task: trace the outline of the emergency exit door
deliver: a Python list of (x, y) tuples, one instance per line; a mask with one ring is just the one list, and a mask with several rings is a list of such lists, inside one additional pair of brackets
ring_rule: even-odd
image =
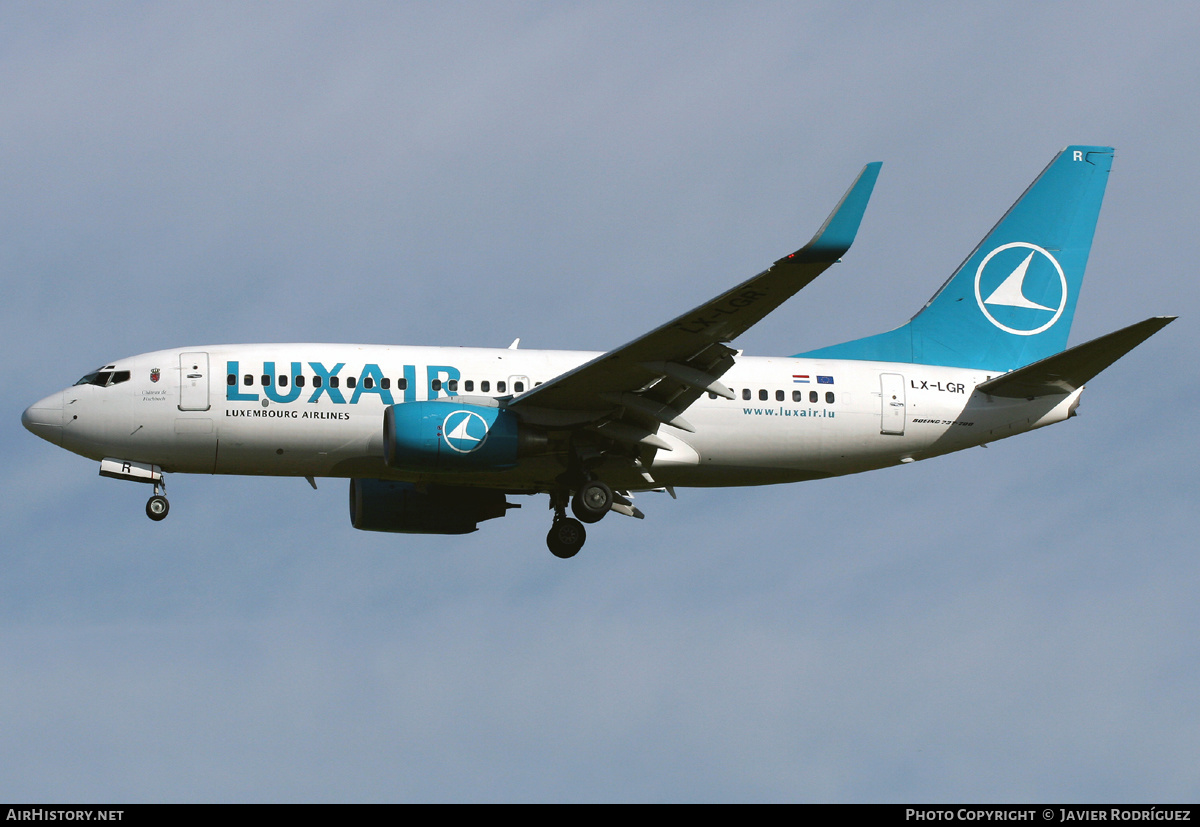
[(884, 373), (881, 377), (881, 434), (890, 435), (904, 435), (906, 414), (904, 380), (902, 374)]
[(178, 407), (180, 411), (207, 411), (210, 407), (209, 397), (208, 354), (204, 352), (186, 352), (180, 354), (180, 399)]

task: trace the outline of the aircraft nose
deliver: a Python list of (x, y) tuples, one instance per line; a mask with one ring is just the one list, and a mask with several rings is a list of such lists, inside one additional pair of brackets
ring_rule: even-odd
[(64, 399), (65, 391), (60, 391), (45, 398), (33, 404), (24, 411), (21, 418), (22, 423), (27, 430), (42, 438), (55, 444), (61, 444), (62, 440)]

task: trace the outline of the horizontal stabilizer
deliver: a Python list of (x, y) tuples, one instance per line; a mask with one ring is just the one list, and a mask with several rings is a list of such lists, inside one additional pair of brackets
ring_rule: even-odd
[(1068, 394), (1078, 389), (1138, 345), (1173, 321), (1177, 317), (1154, 317), (1066, 350), (980, 384), (975, 389), (988, 395), (1009, 398), (1033, 398), (1045, 396)]

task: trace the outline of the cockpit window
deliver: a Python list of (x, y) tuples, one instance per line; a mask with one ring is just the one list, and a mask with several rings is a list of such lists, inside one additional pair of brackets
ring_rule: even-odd
[(104, 387), (121, 383), (129, 380), (131, 375), (129, 371), (114, 371), (107, 369), (100, 369), (102, 370), (87, 374), (75, 383), (77, 385), (84, 385), (89, 384)]

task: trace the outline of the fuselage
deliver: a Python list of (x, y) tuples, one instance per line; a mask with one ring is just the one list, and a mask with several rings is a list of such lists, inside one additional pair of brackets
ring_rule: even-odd
[[(113, 458), (159, 466), (164, 472), (394, 479), (499, 488), (514, 492), (551, 491), (564, 465), (553, 453), (526, 458), (510, 469), (428, 474), (396, 471), (384, 463), (383, 422), (387, 406), (435, 399), (464, 402), (513, 398), (598, 356), (592, 352), (322, 344), (255, 344), (200, 347), (152, 352), (114, 362), (30, 407), (24, 418), (28, 428), (68, 450), (93, 459)], [(759, 485), (836, 476), (913, 461), (981, 444), (1065, 419), (1073, 412), (1080, 392), (1026, 400), (989, 397), (974, 388), (994, 375), (971, 369), (851, 360), (740, 356), (722, 379), (735, 399), (705, 393), (686, 412), (694, 433), (663, 425), (658, 434), (672, 450), (657, 449), (644, 475), (619, 462), (604, 471), (615, 487), (632, 490), (669, 486)]]

